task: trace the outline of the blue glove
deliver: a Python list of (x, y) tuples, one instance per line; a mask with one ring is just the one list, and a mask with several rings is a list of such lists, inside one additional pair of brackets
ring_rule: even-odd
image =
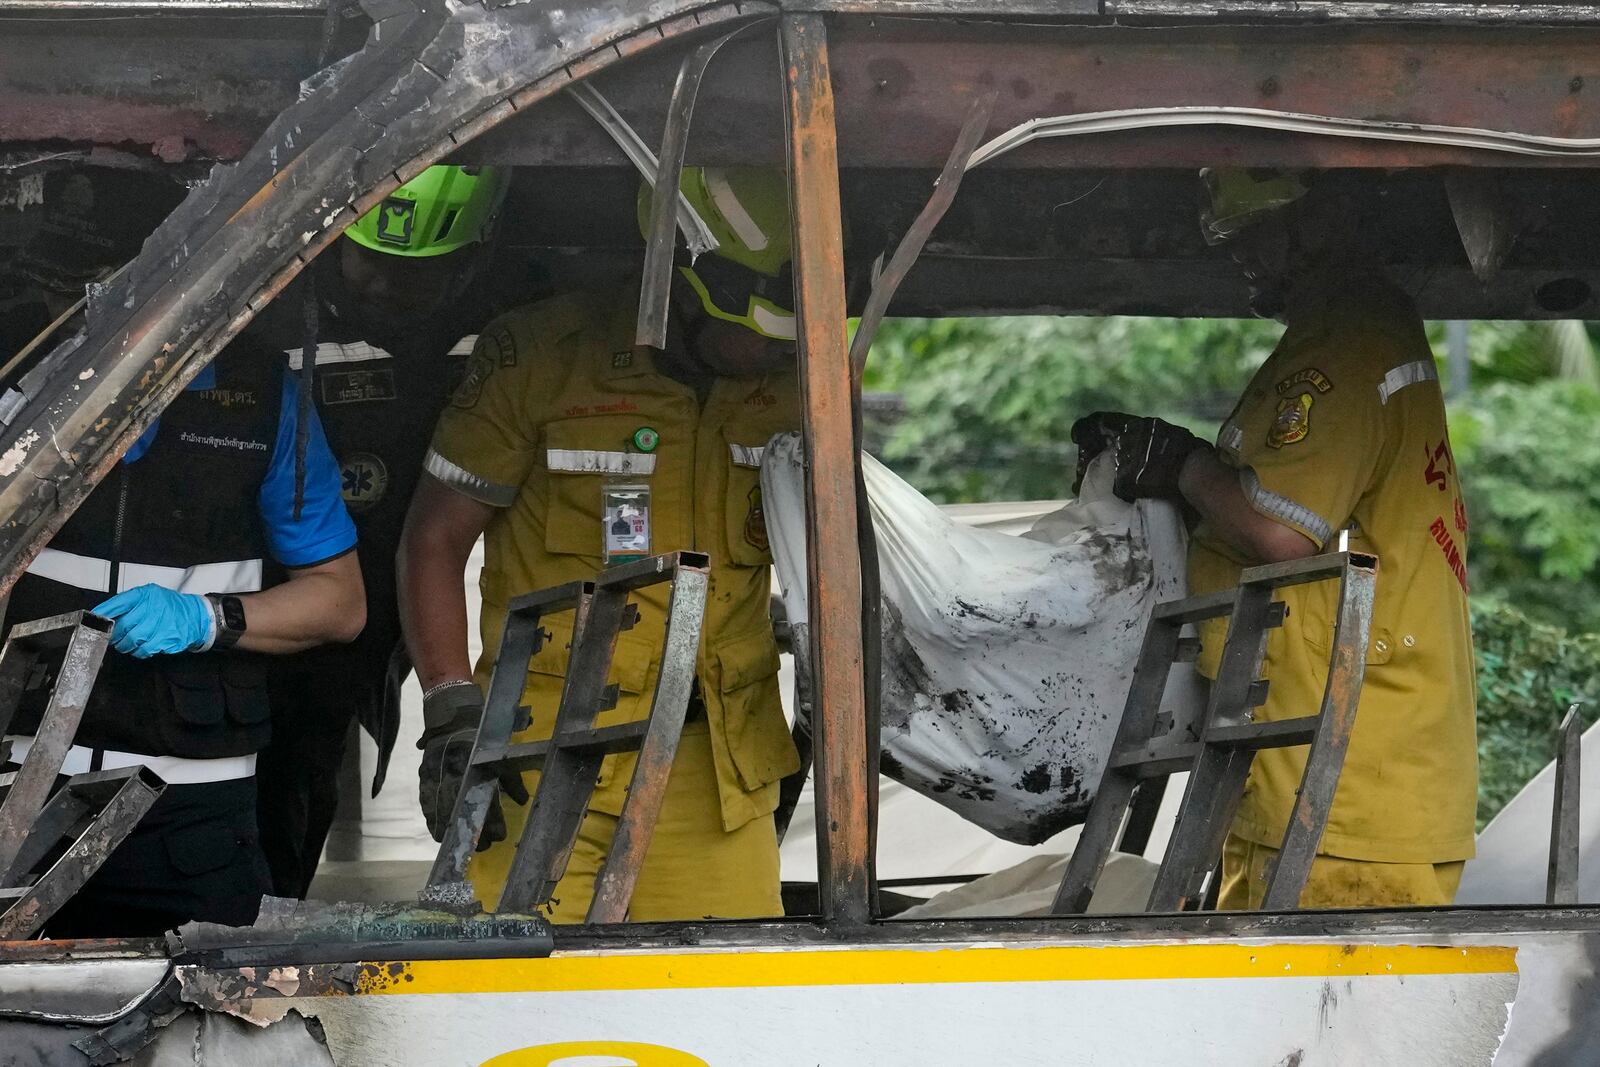
[(208, 647), (213, 637), (215, 624), (209, 603), (202, 595), (176, 592), (154, 584), (144, 584), (111, 597), (92, 609), (93, 613), (116, 620), (110, 642), (117, 651), (142, 659), (157, 655), (199, 651)]

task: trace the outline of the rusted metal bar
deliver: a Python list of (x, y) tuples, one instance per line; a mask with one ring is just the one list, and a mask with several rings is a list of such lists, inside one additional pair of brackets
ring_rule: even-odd
[[(548, 900), (566, 867), (604, 758), (591, 752), (580, 753), (556, 748), (546, 759), (496, 911), (527, 912)], [(606, 684), (616, 639), (627, 620), (627, 593), (616, 589), (601, 590), (597, 585), (579, 625), (575, 627), (568, 671), (553, 730), (555, 738), (570, 730), (589, 729), (606, 702)]]
[[(571, 86), (566, 93), (596, 121), (634, 166), (644, 180), (654, 184), (659, 170), (659, 159), (591, 81), (584, 81)], [(696, 256), (718, 248), (718, 242), (696, 210), (680, 192), (675, 205), (678, 228), (683, 234), (691, 255)]]
[(681, 62), (668, 107), (667, 119), (652, 189), (650, 217), (642, 279), (635, 343), (658, 349), (665, 347), (682, 166), (698, 89), (708, 63), (720, 48), (741, 30), (737, 29), (695, 47)]
[[(497, 910), (524, 913), (547, 902), (567, 863), (605, 755), (618, 751), (641, 752), (610, 852), (597, 878), (591, 922), (622, 921), (658, 814), (693, 685), (709, 574), (709, 557), (697, 552), (676, 552), (605, 570), (594, 582), (569, 584), (519, 597), (512, 602), (466, 781), (428, 881), (431, 888), (461, 882), (501, 774), (539, 766), (542, 771)], [(662, 581), (671, 583), (663, 656), (649, 714), (643, 722), (595, 728), (595, 716), (615, 703), (615, 687), (606, 685), (616, 638), (639, 617), (629, 593)], [(571, 610), (575, 619), (566, 680), (550, 739), (541, 742), (510, 744), (522, 710), (518, 708), (532, 656), (545, 639), (539, 620), (552, 613)]]
[(1117, 851), (1142, 856), (1147, 849), (1170, 779), (1164, 775), (1141, 781), (1130, 802), (1127, 818), (1116, 846)]
[[(1244, 570), (1237, 588), (1155, 606), (1106, 770), (1052, 908), (1057, 914), (1086, 911), (1095, 885), (1137, 789), (1142, 808), (1127, 820), (1123, 845), (1144, 850), (1168, 774), (1188, 770), (1189, 779), (1170, 840), (1146, 906), (1149, 911), (1191, 910), (1216, 886), (1214, 870), (1257, 749), (1311, 744), (1294, 815), (1279, 852), (1289, 858), (1268, 873), (1268, 909), (1296, 907), (1331, 805), (1363, 679), (1376, 561), (1371, 555), (1338, 553)], [(1318, 714), (1258, 723), (1249, 714), (1266, 699), (1267, 687), (1259, 678), (1268, 632), (1286, 619), (1285, 605), (1273, 597), (1278, 588), (1331, 579), (1341, 582), (1329, 678)], [(1187, 624), (1224, 616), (1230, 620), (1219, 669), (1201, 722), (1165, 725), (1158, 714), (1171, 664), (1194, 658), (1194, 641), (1181, 635)]]
[(1376, 580), (1376, 560), (1365, 566), (1353, 559), (1341, 574), (1337, 615), (1329, 666), (1314, 739), (1310, 743), (1302, 779), (1283, 840), (1267, 867), (1262, 910), (1287, 910), (1297, 907), (1323, 834), (1340, 777), (1363, 686)]
[(21, 940), (35, 935), (55, 912), (77, 892), (140, 821), (166, 787), (160, 779), (142, 766), (74, 776), (61, 789), (86, 795), (92, 801), (109, 791), (109, 798), (98, 800), (103, 806), (88, 827), (35, 883), (20, 890), (8, 909), (0, 917), (0, 941)]
[[(85, 612), (76, 612), (14, 627), (7, 638), (0, 661), (22, 656), (31, 663), (60, 648), (62, 657), (50, 697), (28, 751), (0, 808), (0, 885), (15, 877), (15, 862), (30, 829), (46, 801), (72, 745), (109, 640), (111, 621)], [(7, 664), (0, 673), (9, 675), (12, 668)]]
[(824, 920), (838, 925), (869, 922), (868, 774), (876, 771), (868, 757), (862, 668), (861, 567), (853, 473), (854, 457), (844, 299), (843, 251), (833, 97), (824, 20), (816, 15), (787, 15), (780, 18), (779, 37), (784, 79), (806, 470), (809, 600), (812, 606), (811, 659), (816, 688), (817, 771), (816, 782), (820, 896)]
[[(1109, 763), (1072, 854), (1052, 906), (1053, 913), (1081, 914), (1087, 910), (1095, 884), (1103, 870), (1138, 783), (1133, 775), (1120, 773)], [(1165, 618), (1160, 607), (1151, 615), (1113, 748), (1113, 754), (1152, 735), (1170, 667), (1178, 652), (1182, 621)]]
[(1582, 743), (1581, 704), (1574, 703), (1568, 709), (1559, 727), (1555, 767), (1551, 833), (1546, 898), (1548, 904), (1576, 904), (1578, 900)]
[[(1148, 900), (1147, 911), (1189, 910), (1199, 904), (1207, 877), (1216, 865), (1253, 758), (1252, 752), (1229, 748), (1204, 748), (1191, 768), (1180, 813)], [(1267, 639), (1272, 592), (1268, 585), (1240, 584), (1216, 678), (1212, 684), (1202, 742), (1212, 725), (1238, 725), (1248, 721), (1249, 693), (1259, 677)]]
[(474, 747), (443, 838), (428, 877), (428, 886), (461, 883), (499, 785), (494, 768), (483, 765), (505, 753), (519, 725), (519, 707), (530, 663), (549, 635), (540, 627), (543, 616), (571, 609), (580, 616), (593, 587), (590, 583), (576, 582), (520, 596), (510, 603)]
[(871, 344), (892, 300), (937, 225), (953, 202), (971, 158), (986, 130), (998, 93), (992, 86), (980, 90), (973, 102), (956, 142), (935, 184), (934, 192), (902, 238), (881, 275), (875, 281), (850, 346), (850, 359), (853, 383), (860, 383)]
[(694, 681), (709, 575), (708, 569), (679, 565), (671, 589), (659, 672), (648, 718), (648, 730), (643, 738), (623, 808), (604, 862), (597, 875), (586, 921), (593, 923), (623, 922), (663, 803)]

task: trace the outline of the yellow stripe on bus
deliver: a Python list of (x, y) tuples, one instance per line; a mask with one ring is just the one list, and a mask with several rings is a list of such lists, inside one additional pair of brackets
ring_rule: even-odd
[(356, 987), (361, 994), (439, 994), (953, 983), (971, 983), (1440, 975), (1516, 973), (1516, 948), (1492, 946), (1401, 946), (1362, 944), (1299, 944), (1245, 945), (1208, 943), (1185, 945), (1003, 947), (952, 947), (921, 949), (802, 949), (560, 955), (548, 958), (416, 961), (367, 967)]

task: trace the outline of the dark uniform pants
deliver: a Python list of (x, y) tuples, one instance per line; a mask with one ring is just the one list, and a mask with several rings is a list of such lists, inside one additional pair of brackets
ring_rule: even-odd
[(44, 936), (58, 938), (158, 936), (191, 920), (234, 925), (251, 925), (257, 916), (261, 896), (272, 890), (256, 827), (256, 783), (252, 777), (224, 782), (168, 786), (147, 815), (82, 889), (45, 925)]
[(302, 899), (307, 895), (339, 804), (339, 774), (353, 723), (357, 717), (361, 698), (335, 683), (308, 673), (294, 673), (272, 678), (273, 735), (270, 744), (259, 754), (257, 768), (259, 827), (275, 895)]

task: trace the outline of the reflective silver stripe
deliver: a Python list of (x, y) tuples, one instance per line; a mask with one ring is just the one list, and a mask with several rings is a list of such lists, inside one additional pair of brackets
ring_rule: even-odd
[(792, 313), (785, 314), (753, 301), (749, 306), (752, 318), (763, 333), (772, 338), (783, 340), (795, 340), (797, 336), (797, 317)]
[[(392, 354), (382, 348), (363, 342), (344, 343), (330, 342), (318, 342), (317, 365), (368, 361), (392, 358)], [(470, 355), (477, 341), (477, 334), (468, 334), (458, 340), (446, 354), (450, 357), (460, 357)], [(291, 369), (298, 371), (301, 367), (303, 348), (285, 349)]]
[(764, 453), (764, 446), (749, 446), (730, 443), (731, 458), (734, 465), (748, 468), (760, 468)]
[(123, 562), (118, 573), (118, 593), (145, 584), (154, 584), (173, 591), (198, 594), (213, 593), (247, 593), (261, 590), (263, 578), (263, 561), (258, 559), (201, 564), (183, 568), (128, 562)]
[(98, 592), (109, 592), (112, 566), (109, 560), (85, 556), (45, 547), (27, 569), (27, 573), (83, 589)]
[(493, 483), (457, 465), (430, 449), (424, 462), (424, 470), (439, 481), (469, 497), (494, 507), (508, 507), (515, 501), (519, 491), (518, 487)]
[(1334, 534), (1334, 526), (1308, 508), (1289, 498), (1266, 490), (1262, 485), (1253, 469), (1245, 468), (1240, 473), (1241, 487), (1247, 498), (1259, 511), (1297, 527), (1312, 535), (1320, 546), (1325, 545)]
[(746, 206), (732, 188), (723, 168), (705, 168), (701, 175), (710, 198), (729, 226), (734, 230), (744, 247), (753, 252), (758, 252), (766, 249), (770, 240), (769, 236), (750, 214)]
[[(318, 342), (316, 361), (318, 365), (361, 362), (393, 358), (388, 351), (364, 342), (343, 343), (331, 342)], [(297, 371), (301, 369), (303, 348), (285, 349), (291, 369)]]
[(654, 454), (619, 451), (547, 448), (547, 467), (550, 471), (568, 473), (593, 473), (639, 475), (653, 474), (657, 458)]
[[(157, 774), (168, 784), (200, 784), (249, 778), (255, 774), (257, 759), (256, 754), (208, 759), (148, 755), (111, 750), (95, 750), (85, 746), (73, 745), (68, 749), (60, 771), (65, 775), (86, 773), (92, 770), (111, 770), (134, 766), (145, 766)], [(31, 735), (9, 735), (5, 738), (12, 743), (10, 762), (20, 765), (31, 750), (34, 739)], [(100, 758), (98, 765), (93, 761), (97, 751)]]
[(1378, 388), (1381, 404), (1385, 405), (1394, 394), (1407, 387), (1425, 381), (1435, 381), (1439, 378), (1436, 366), (1430, 359), (1403, 364), (1388, 371)]
[(1231, 421), (1224, 424), (1217, 436), (1216, 445), (1221, 450), (1238, 453), (1244, 442), (1244, 434), (1242, 429)]

